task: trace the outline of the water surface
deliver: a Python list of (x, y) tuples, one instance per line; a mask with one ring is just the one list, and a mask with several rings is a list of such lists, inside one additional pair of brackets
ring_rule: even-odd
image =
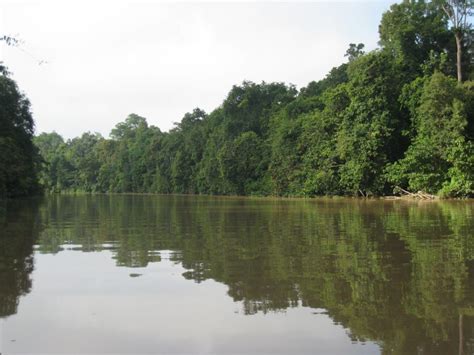
[(12, 201), (0, 207), (0, 352), (4, 354), (27, 353), (161, 353), (402, 354), (474, 354), (474, 203), (467, 201), (445, 202), (371, 201), (345, 199), (285, 200), (137, 195), (102, 195), (96, 196), (51, 196), (46, 198)]

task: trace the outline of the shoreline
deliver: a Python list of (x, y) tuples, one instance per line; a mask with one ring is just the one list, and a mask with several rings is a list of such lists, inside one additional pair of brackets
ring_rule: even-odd
[(416, 196), (404, 195), (386, 195), (365, 197), (359, 196), (330, 195), (312, 196), (287, 196), (265, 195), (222, 195), (171, 193), (133, 192), (79, 192), (48, 192), (33, 196), (23, 196), (12, 198), (8, 198), (14, 200), (23, 198), (49, 196), (53, 195), (76, 196), (82, 196), (86, 195), (95, 196), (101, 195), (108, 196), (118, 195), (141, 196), (168, 196), (191, 197), (196, 197), (226, 199), (245, 199), (268, 200), (296, 200), (300, 201), (304, 200), (308, 201), (315, 200), (346, 200), (369, 201), (407, 201), (428, 202), (451, 201), (474, 201), (474, 198), (444, 198), (436, 196), (433, 198), (417, 198)]

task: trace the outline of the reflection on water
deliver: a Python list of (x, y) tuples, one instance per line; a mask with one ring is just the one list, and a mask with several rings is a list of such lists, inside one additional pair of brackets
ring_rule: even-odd
[(33, 269), (33, 246), (38, 235), (38, 225), (35, 220), (37, 217), (37, 201), (15, 201), (9, 203), (8, 210), (6, 207), (6, 202), (0, 200), (0, 318), (9, 316), (16, 313), (20, 296), (27, 294), (31, 290), (32, 283), (30, 275)]
[[(38, 203), (28, 200), (12, 203), (0, 217), (0, 317), (5, 317), (1, 346), (16, 351), (80, 350), (51, 345), (40, 337), (27, 340), (12, 339), (36, 324), (33, 318), (42, 320), (41, 326), (62, 333), (68, 325), (77, 333), (78, 345), (90, 352), (111, 351), (101, 343), (117, 344), (117, 351), (124, 352), (121, 336), (140, 334), (127, 341), (131, 352), (286, 352), (421, 354), (474, 354), (474, 202), (445, 202), (367, 201), (345, 199), (325, 200), (282, 200), (165, 196), (112, 195), (107, 196), (51, 196)], [(159, 341), (149, 334), (155, 327), (161, 327)], [(93, 307), (96, 315), (92, 316), (87, 307)]]

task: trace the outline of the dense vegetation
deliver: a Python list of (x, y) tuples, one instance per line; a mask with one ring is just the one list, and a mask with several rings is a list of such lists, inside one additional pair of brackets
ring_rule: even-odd
[(474, 195), (474, 97), (473, 32), (469, 22), (472, 1), (405, 1), (391, 7), (383, 16), (379, 28), (381, 48), (365, 54), (363, 44), (351, 44), (347, 52), (348, 62), (332, 69), (323, 80), (310, 83), (299, 91), (294, 86), (281, 83), (259, 83), (245, 82), (233, 87), (222, 104), (209, 114), (198, 108), (189, 113), (168, 133), (148, 125), (145, 118), (132, 114), (113, 129), (109, 139), (91, 133), (66, 141), (56, 133), (42, 134), (34, 139), (45, 161), (41, 179), (48, 191), (131, 192), (305, 196), (324, 195), (359, 195), (366, 196), (392, 194), (396, 188), (459, 197)]
[(34, 129), (34, 124), (30, 109), (30, 104), (26, 97), (20, 92), (15, 82), (10, 78), (7, 70), (0, 61), (0, 197), (7, 197), (23, 195), (28, 195), (37, 192), (39, 187), (36, 174), (38, 158), (37, 150), (32, 141)]

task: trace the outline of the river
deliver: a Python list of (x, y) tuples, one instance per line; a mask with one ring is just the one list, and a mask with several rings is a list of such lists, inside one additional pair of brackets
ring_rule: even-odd
[(244, 354), (474, 354), (474, 201), (401, 201), (346, 199), (342, 198), (302, 200), (188, 196), (132, 195), (97, 195), (85, 196), (53, 195), (42, 198), (15, 200), (3, 205), (0, 214), (0, 352), (4, 354), (27, 353), (121, 353), (188, 354), (193, 353)]

